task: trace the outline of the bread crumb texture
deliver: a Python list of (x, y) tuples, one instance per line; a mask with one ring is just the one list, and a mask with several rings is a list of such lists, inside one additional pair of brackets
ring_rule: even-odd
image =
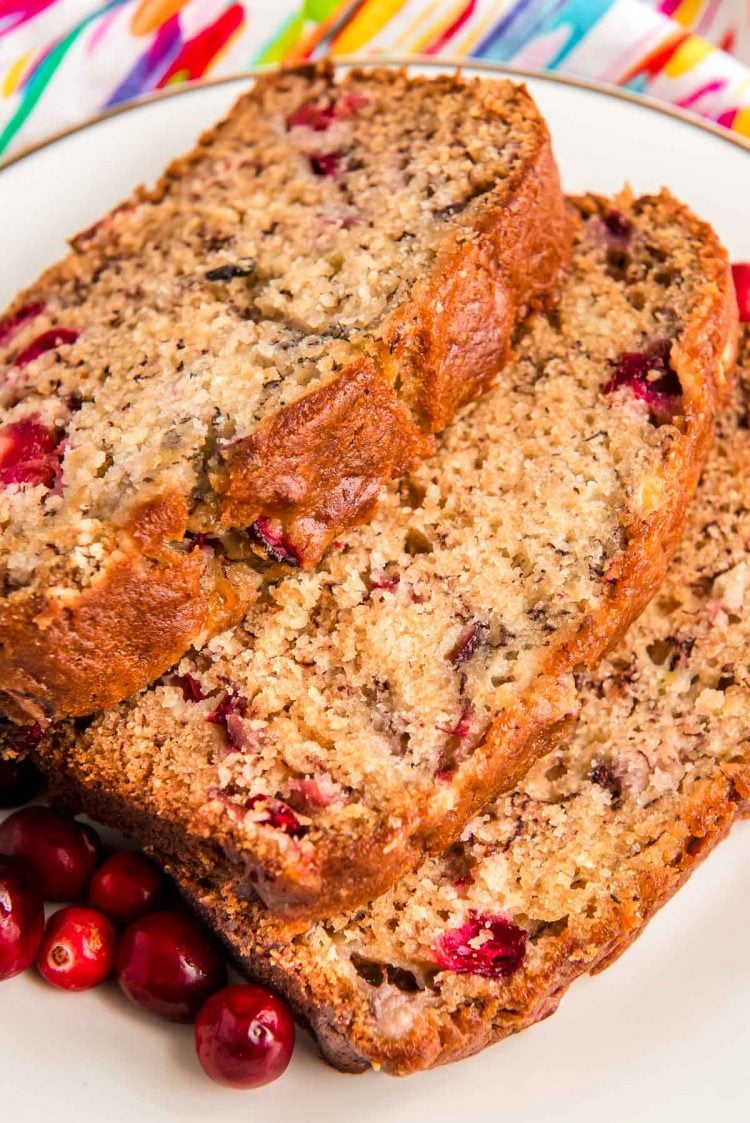
[(463, 220), (462, 211), (519, 170), (540, 142), (532, 123), (533, 103), (519, 86), (444, 78), (425, 83), (396, 73), (354, 74), (337, 86), (326, 68), (259, 83), (189, 157), (177, 162), (153, 191), (141, 190), (98, 224), (74, 239), (72, 253), (21, 297), (0, 324), (1, 462), (7, 463), (30, 423), (32, 448), (16, 448), (15, 471), (0, 469), (0, 586), (6, 596), (31, 585), (77, 590), (89, 586), (116, 552), (134, 513), (157, 494), (176, 492), (189, 498), (188, 527), (205, 531), (212, 523), (210, 478), (221, 466), (222, 451), (252, 433), (263, 419), (330, 380), (344, 365), (376, 344), (383, 319), (428, 271), (444, 238)]
[(750, 693), (746, 607), (750, 593), (750, 502), (748, 414), (750, 387), (750, 334), (744, 347), (744, 370), (734, 403), (720, 419), (717, 440), (690, 515), (687, 532), (661, 591), (612, 656), (581, 678), (583, 702), (580, 722), (565, 743), (535, 765), (520, 784), (471, 821), (456, 844), (366, 907), (316, 924), (302, 932), (269, 917), (259, 905), (240, 899), (224, 864), (207, 871), (174, 861), (171, 871), (249, 969), (282, 988), (314, 1027), (331, 1062), (352, 1070), (371, 1064), (402, 1074), (457, 1059), (550, 1015), (573, 978), (608, 965), (630, 942), (740, 815), (750, 810)]
[(522, 85), (449, 76), (417, 79), (393, 70), (349, 71), (337, 83), (332, 65), (322, 64), (263, 77), (191, 153), (173, 163), (153, 190), (142, 189), (74, 241), (71, 253), (15, 301), (0, 325), (0, 707), (8, 717), (43, 722), (105, 708), (154, 680), (183, 653), (240, 620), (273, 565), (314, 567), (331, 541), (370, 518), (381, 486), (435, 450), (433, 433), (498, 380), (510, 353), (511, 330), (531, 309), (553, 304), (570, 257), (572, 228), (543, 119)]
[[(242, 625), (219, 635), (134, 700), (101, 715), (76, 737), (62, 736), (61, 765), (78, 772), (94, 796), (109, 789), (139, 808), (154, 837), (179, 835), (182, 848), (205, 839), (222, 847), (268, 904), (288, 915), (324, 915), (385, 888), (427, 851), (443, 849), (487, 800), (519, 779), (577, 711), (579, 682), (657, 586), (711, 434), (711, 394), (727, 339), (710, 325), (719, 285), (705, 271), (726, 267), (708, 232), (667, 195), (635, 200), (626, 194), (614, 203), (582, 200), (573, 271), (555, 311), (536, 316), (516, 334), (516, 358), (499, 388), (470, 408), (441, 436), (438, 454), (384, 490), (377, 516), (331, 553), (316, 571), (291, 573), (269, 585)], [(617, 758), (623, 791), (643, 772), (644, 791), (673, 782), (672, 773), (632, 752), (627, 774)], [(554, 787), (564, 793), (539, 815), (565, 818), (565, 769)], [(590, 783), (585, 799), (607, 808), (611, 792)], [(702, 367), (687, 358), (699, 334)], [(471, 829), (471, 839), (496, 830), (492, 823)], [(498, 880), (486, 892), (506, 891)]]

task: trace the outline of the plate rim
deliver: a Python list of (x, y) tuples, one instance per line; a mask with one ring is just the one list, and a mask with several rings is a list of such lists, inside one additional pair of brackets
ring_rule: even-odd
[(193, 94), (204, 89), (227, 85), (284, 69), (297, 69), (330, 59), (337, 69), (356, 66), (367, 67), (404, 67), (415, 66), (442, 71), (455, 69), (468, 72), (490, 72), (515, 78), (539, 80), (589, 92), (631, 104), (681, 122), (708, 134), (750, 154), (750, 139), (702, 118), (687, 110), (648, 95), (621, 88), (592, 78), (546, 71), (542, 69), (450, 56), (436, 58), (419, 54), (405, 55), (382, 55), (364, 53), (359, 55), (322, 56), (318, 59), (260, 65), (214, 78), (203, 78), (152, 91), (89, 116), (73, 125), (68, 126), (0, 161), (0, 175), (52, 145), (116, 117), (171, 98)]

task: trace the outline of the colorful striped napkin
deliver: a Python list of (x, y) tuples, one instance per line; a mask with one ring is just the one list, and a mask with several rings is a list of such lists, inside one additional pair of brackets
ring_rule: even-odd
[(631, 0), (302, 0), (108, 0), (97, 7), (83, 0), (0, 0), (0, 156), (8, 155), (111, 106), (179, 82), (247, 70), (256, 64), (317, 57), (327, 52), (465, 57), (560, 71), (600, 79), (686, 108), (745, 136), (750, 136), (750, 7), (745, 0), (664, 0), (660, 4)]

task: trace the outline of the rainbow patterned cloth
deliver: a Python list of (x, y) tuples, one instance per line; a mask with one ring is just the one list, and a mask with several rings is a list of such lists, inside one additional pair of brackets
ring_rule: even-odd
[(10, 155), (108, 107), (179, 82), (244, 71), (258, 64), (354, 53), (462, 57), (555, 70), (598, 79), (650, 95), (692, 111), (745, 136), (750, 136), (750, 8), (748, 0), (527, 0), (149, 0), (104, 0), (99, 7), (82, 0), (0, 0), (0, 157)]

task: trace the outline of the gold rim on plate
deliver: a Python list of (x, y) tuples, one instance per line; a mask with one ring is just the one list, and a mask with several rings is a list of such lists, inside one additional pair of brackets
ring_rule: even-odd
[[(626, 102), (671, 118), (707, 133), (744, 151), (750, 152), (750, 140), (715, 123), (703, 120), (686, 110), (670, 105), (652, 97), (608, 85), (597, 80), (478, 60), (447, 57), (439, 59), (417, 55), (401, 56), (336, 56), (333, 61), (337, 67), (367, 66), (415, 66), (432, 69), (458, 69), (469, 72), (490, 72), (515, 78), (539, 80), (583, 90)], [(228, 85), (279, 69), (277, 64), (254, 67), (245, 71), (211, 79), (202, 79), (146, 94), (113, 107), (57, 132), (0, 162), (0, 174), (61, 140), (125, 113), (177, 96), (190, 95), (208, 87)]]

